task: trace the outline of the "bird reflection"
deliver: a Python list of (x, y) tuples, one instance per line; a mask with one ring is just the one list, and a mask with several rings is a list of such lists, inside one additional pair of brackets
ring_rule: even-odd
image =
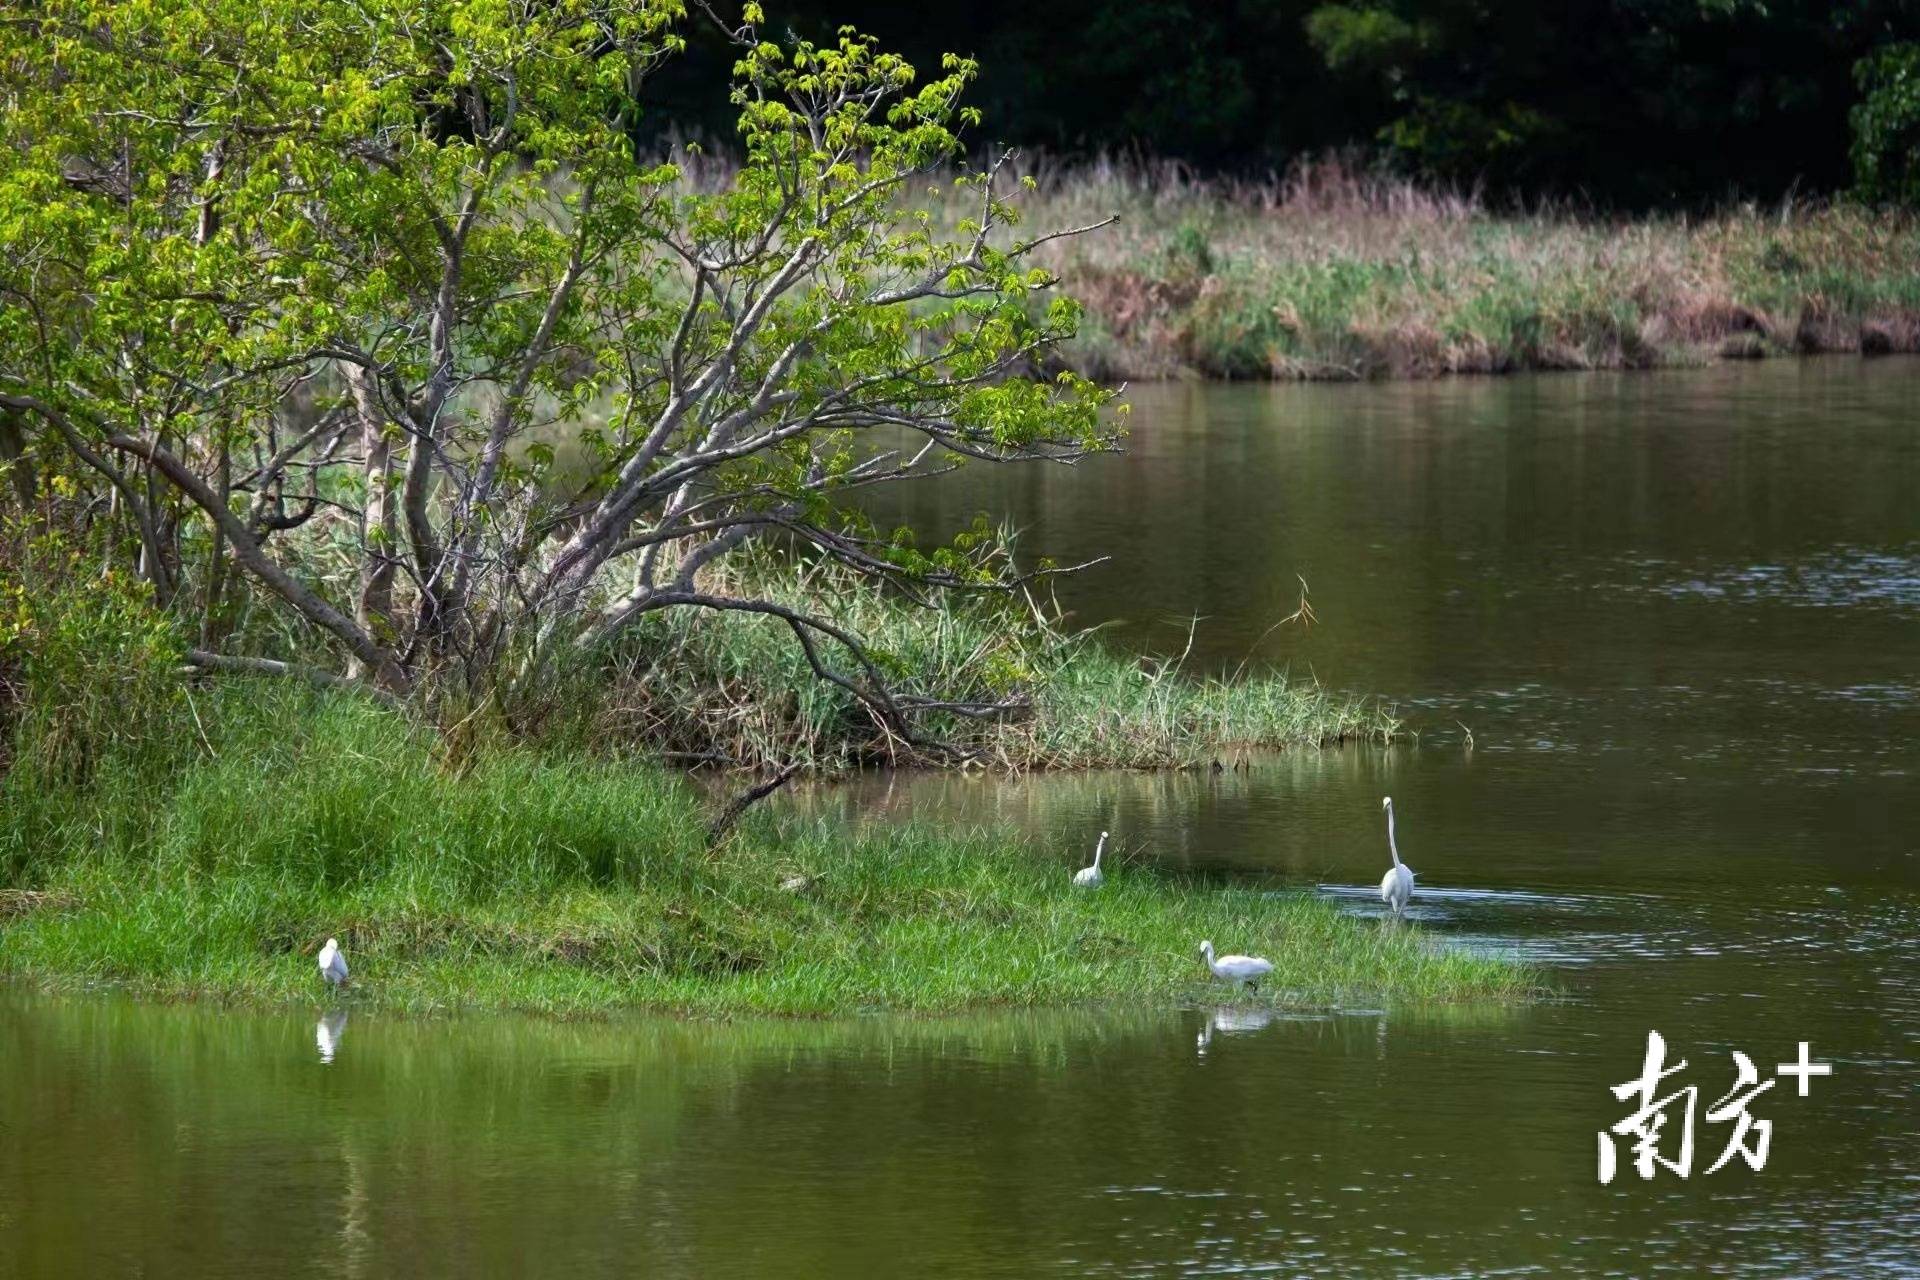
[(1271, 1009), (1224, 1006), (1209, 1010), (1197, 1038), (1196, 1051), (1202, 1058), (1206, 1055), (1216, 1031), (1222, 1035), (1247, 1034), (1261, 1030), (1275, 1021), (1277, 1013)]
[(348, 1013), (344, 1010), (333, 1010), (323, 1015), (316, 1026), (315, 1033), (316, 1046), (322, 1063), (329, 1064), (333, 1062), (348, 1019)]

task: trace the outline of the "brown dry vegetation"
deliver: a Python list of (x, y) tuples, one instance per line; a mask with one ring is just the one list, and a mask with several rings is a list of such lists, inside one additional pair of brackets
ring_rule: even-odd
[(1105, 378), (1340, 378), (1417, 377), (1543, 369), (1640, 368), (1792, 353), (1920, 351), (1920, 222), (1844, 203), (1735, 208), (1707, 217), (1603, 218), (1568, 209), (1496, 214), (1471, 194), (1429, 189), (1332, 160), (1297, 167), (1287, 178), (1261, 182), (1202, 180), (1173, 164), (1038, 165), (1027, 211), (1030, 230), (1083, 225), (1117, 212), (1121, 221), (1100, 233), (1045, 246), (1046, 262), (1088, 309), (1082, 335), (1062, 356), (1077, 370)]

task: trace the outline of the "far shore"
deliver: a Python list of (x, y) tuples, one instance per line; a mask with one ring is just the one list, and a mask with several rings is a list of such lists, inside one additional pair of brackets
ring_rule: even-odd
[(1334, 380), (1403, 379), (1545, 370), (1650, 369), (1799, 354), (1856, 353), (1867, 356), (1920, 352), (1920, 219), (1850, 203), (1731, 207), (1709, 215), (1609, 216), (1567, 208), (1502, 213), (1467, 197), (1323, 162), (1268, 182), (1196, 180), (1174, 166), (1098, 164), (1045, 169), (1027, 203), (1025, 230), (1081, 226), (1117, 213), (1118, 224), (1044, 246), (1046, 264), (1085, 309), (1081, 335), (1058, 353), (1061, 365), (1107, 380), (1213, 379)]

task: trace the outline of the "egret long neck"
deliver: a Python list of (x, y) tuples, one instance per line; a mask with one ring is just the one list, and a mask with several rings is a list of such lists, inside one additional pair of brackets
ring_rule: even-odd
[(1101, 859), (1107, 837), (1104, 832), (1097, 842), (1095, 855), (1092, 866), (1097, 870), (1100, 865)]
[(1394, 813), (1390, 806), (1387, 810), (1387, 817), (1390, 853), (1394, 866), (1402, 865), (1397, 850), (1397, 844), (1395, 840)]

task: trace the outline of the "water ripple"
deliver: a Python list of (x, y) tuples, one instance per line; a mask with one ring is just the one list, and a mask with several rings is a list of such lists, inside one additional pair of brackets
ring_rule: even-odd
[(1772, 603), (1795, 607), (1830, 609), (1879, 606), (1902, 610), (1920, 609), (1920, 547), (1903, 547), (1891, 550), (1841, 546), (1799, 559), (1741, 565), (1689, 565), (1660, 558), (1630, 558), (1615, 562), (1635, 573), (1632, 580), (1604, 582), (1603, 587), (1627, 594), (1648, 594), (1675, 600), (1702, 600), (1735, 604)]

